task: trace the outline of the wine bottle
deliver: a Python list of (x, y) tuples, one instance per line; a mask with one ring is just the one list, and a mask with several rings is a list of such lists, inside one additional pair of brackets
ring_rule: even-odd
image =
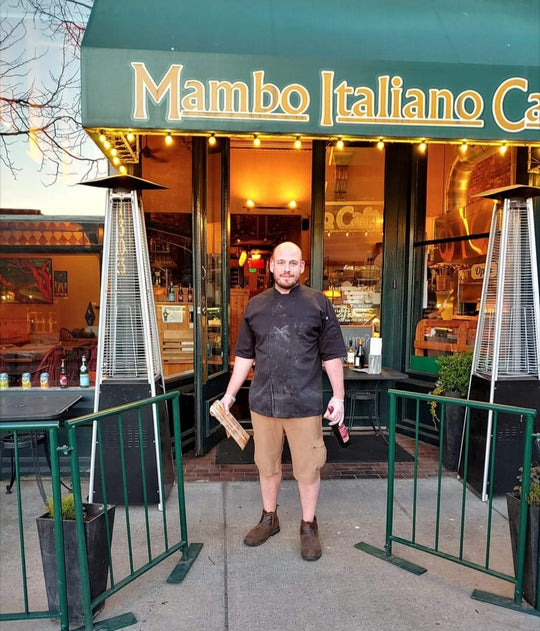
[[(330, 426), (337, 441), (339, 446), (342, 448), (347, 448), (350, 444), (350, 435), (346, 426), (344, 422), (341, 424), (335, 424)], [(328, 409), (331, 414), (333, 411), (333, 407), (330, 405)]]
[(193, 294), (191, 285), (190, 283), (188, 287), (187, 302), (191, 303), (192, 301), (193, 303)]
[(81, 361), (81, 365), (79, 371), (79, 385), (84, 388), (89, 387), (89, 377), (88, 368), (86, 362), (86, 357), (82, 355)]
[(174, 302), (175, 298), (174, 290), (174, 286), (171, 280), (169, 287), (169, 295), (168, 293), (169, 300), (170, 302)]
[(65, 365), (65, 359), (61, 359), (61, 365), (59, 379), (59, 386), (62, 388), (67, 388), (68, 386), (68, 382), (67, 373)]
[(346, 360), (348, 365), (353, 366), (355, 361), (355, 354), (352, 340), (350, 337), (349, 341), (349, 345), (347, 351), (347, 360)]
[(365, 368), (365, 354), (363, 346), (363, 339), (358, 337), (358, 344), (354, 358), (354, 368)]

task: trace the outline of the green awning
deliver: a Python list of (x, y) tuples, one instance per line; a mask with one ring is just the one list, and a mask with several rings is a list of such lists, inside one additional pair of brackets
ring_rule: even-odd
[(455, 138), (494, 140), (540, 141), (540, 2), (536, 0), (412, 0), (406, 3), (401, 0), (201, 0), (191, 3), (174, 0), (118, 2), (114, 0), (95, 0), (82, 46), (83, 123), (86, 128), (124, 128), (243, 133), (255, 132), (318, 135)]

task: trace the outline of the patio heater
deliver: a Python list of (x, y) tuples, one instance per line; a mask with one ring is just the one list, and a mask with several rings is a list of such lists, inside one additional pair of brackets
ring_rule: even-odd
[[(494, 205), (485, 268), (468, 399), (533, 408), (540, 412), (540, 323), (539, 284), (533, 218), (533, 197), (540, 195), (540, 188), (520, 185), (488, 190), (478, 196), (494, 199)], [(495, 449), (495, 465), (492, 491), (495, 495), (512, 491), (523, 455), (523, 424), (514, 416), (499, 413), (495, 433), (492, 412), (471, 409), (468, 473), (468, 483), (481, 494), (482, 501), (487, 499), (489, 482), (490, 456)], [(538, 431), (540, 421), (537, 416), (535, 430)], [(459, 472), (463, 475), (463, 461)]]
[[(132, 176), (125, 175), (101, 178), (83, 184), (109, 189), (105, 215), (99, 327), (94, 410), (99, 411), (164, 393), (163, 376), (146, 233), (140, 191), (166, 187)], [(157, 406), (145, 407), (142, 412), (142, 433), (136, 410), (122, 415), (122, 438), (116, 418), (100, 420), (101, 444), (104, 464), (102, 470), (97, 448), (97, 421), (93, 426), (89, 497), (91, 502), (103, 501), (102, 483), (104, 479), (108, 503), (123, 504), (124, 500), (121, 468), (121, 441), (126, 468), (128, 504), (140, 504), (144, 502), (142, 478), (143, 470), (146, 482), (148, 503), (162, 505), (172, 487), (174, 476), (167, 409), (165, 402), (158, 412)], [(158, 464), (160, 458), (162, 463), (163, 479), (161, 479)]]

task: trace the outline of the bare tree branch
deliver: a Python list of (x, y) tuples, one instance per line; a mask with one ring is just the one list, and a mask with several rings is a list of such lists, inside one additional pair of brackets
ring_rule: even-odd
[(15, 145), (23, 140), (28, 143), (29, 151), (35, 160), (47, 184), (53, 184), (60, 174), (68, 175), (76, 170), (80, 177), (80, 165), (84, 165), (84, 177), (95, 176), (103, 167), (103, 158), (91, 157), (91, 145), (81, 125), (80, 104), (80, 48), (92, 3), (73, 0), (7, 0), (0, 22), (0, 162), (16, 177), (19, 170), (14, 153)]

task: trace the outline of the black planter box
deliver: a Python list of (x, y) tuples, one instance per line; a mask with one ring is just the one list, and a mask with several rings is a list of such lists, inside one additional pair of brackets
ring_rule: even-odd
[[(85, 533), (91, 596), (92, 600), (105, 591), (107, 587), (109, 564), (107, 545), (105, 514), (102, 504), (83, 504), (86, 510)], [(63, 520), (63, 527), (68, 609), (70, 623), (84, 624), (84, 617), (80, 568), (77, 545), (75, 520)], [(36, 518), (49, 610), (56, 612), (59, 608), (58, 581), (54, 528), (55, 522), (47, 514)], [(107, 511), (111, 539), (114, 524), (115, 506), (109, 505)], [(103, 603), (93, 610), (93, 616), (97, 614), (103, 607)]]
[[(536, 590), (538, 574), (538, 563), (540, 532), (540, 507), (536, 507), (528, 506), (527, 532), (526, 539), (523, 584), (523, 597), (534, 607), (536, 607)], [(520, 499), (513, 494), (510, 493), (506, 495), (510, 533), (514, 566), (514, 571), (517, 572), (517, 547), (520, 523)]]
[[(457, 404), (446, 403), (444, 407), (444, 420), (443, 443), (442, 463), (448, 471), (457, 471), (460, 457), (466, 408)], [(445, 396), (453, 398), (463, 398), (458, 391), (445, 392)]]

